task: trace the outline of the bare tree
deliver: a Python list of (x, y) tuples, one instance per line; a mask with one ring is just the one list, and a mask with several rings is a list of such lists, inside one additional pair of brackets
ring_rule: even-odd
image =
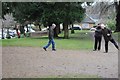
[[(16, 22), (15, 22), (13, 17), (12, 14), (7, 14), (4, 16), (5, 18), (4, 20), (3, 18), (2, 29), (3, 32), (3, 28), (7, 28), (7, 36), (6, 36), (9, 40), (10, 36), (9, 33), (9, 29), (14, 27)], [(3, 34), (3, 33), (2, 32), (2, 34)]]
[(105, 1), (104, 2), (98, 1), (100, 2), (95, 1), (92, 5), (86, 7), (86, 13), (89, 14), (95, 14), (99, 15), (99, 19), (98, 23), (105, 23), (105, 24), (110, 20), (115, 20), (116, 16), (116, 10), (114, 2), (110, 1), (112, 2), (108, 1), (109, 2)]

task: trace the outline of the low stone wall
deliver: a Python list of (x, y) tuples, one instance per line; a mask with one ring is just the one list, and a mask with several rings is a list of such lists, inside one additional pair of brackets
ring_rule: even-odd
[(32, 32), (30, 33), (30, 37), (36, 37), (47, 36), (48, 34), (48, 32), (46, 31), (35, 31), (37, 32)]

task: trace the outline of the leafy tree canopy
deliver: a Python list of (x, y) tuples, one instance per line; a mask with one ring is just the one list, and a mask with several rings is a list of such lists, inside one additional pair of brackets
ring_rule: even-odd
[(24, 23), (26, 21), (32, 21), (30, 22), (38, 21), (44, 24), (45, 25), (51, 25), (49, 24), (54, 23), (58, 24), (66, 22), (69, 23), (69, 24), (74, 22), (75, 21), (79, 21), (79, 22), (83, 19), (85, 10), (81, 7), (82, 2), (38, 2), (40, 3), (36, 2), (3, 2), (2, 5), (3, 13), (2, 17), (4, 18), (4, 15), (8, 13), (12, 13), (16, 20), (17, 21), (20, 23)]

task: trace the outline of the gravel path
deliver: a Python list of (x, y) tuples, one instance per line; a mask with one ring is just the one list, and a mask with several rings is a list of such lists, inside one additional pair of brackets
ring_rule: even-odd
[(5, 78), (38, 78), (51, 76), (55, 76), (59, 77), (63, 75), (73, 75), (70, 77), (76, 77), (76, 75), (81, 75), (79, 74), (86, 75), (93, 75), (104, 78), (118, 78), (118, 52), (114, 46), (110, 43), (109, 46), (109, 53), (102, 53), (104, 52), (103, 48), (101, 51), (93, 52), (92, 50), (90, 51), (71, 50), (63, 50), (59, 49), (56, 51), (55, 52), (50, 49), (47, 50), (49, 51), (44, 51), (42, 48), (38, 47), (4, 47), (2, 48), (3, 52), (2, 57), (2, 67), (3, 65), (2, 72), (2, 77)]
[(0, 45), (0, 79), (2, 79), (2, 47)]

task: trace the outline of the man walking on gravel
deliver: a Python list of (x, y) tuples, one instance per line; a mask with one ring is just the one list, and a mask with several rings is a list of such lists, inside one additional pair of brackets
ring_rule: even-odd
[(106, 28), (104, 24), (101, 24), (102, 32), (105, 42), (105, 53), (109, 52), (108, 51), (108, 43), (109, 41), (113, 43), (118, 50), (119, 50), (119, 48), (116, 42), (113, 38), (112, 35), (112, 31), (107, 28)]
[(49, 33), (48, 38), (49, 36), (49, 41), (47, 45), (42, 48), (46, 51), (47, 51), (47, 49), (52, 43), (52, 50), (55, 51), (56, 51), (55, 47), (54, 36), (54, 28), (57, 26), (55, 24), (51, 24), (53, 25), (49, 26)]

